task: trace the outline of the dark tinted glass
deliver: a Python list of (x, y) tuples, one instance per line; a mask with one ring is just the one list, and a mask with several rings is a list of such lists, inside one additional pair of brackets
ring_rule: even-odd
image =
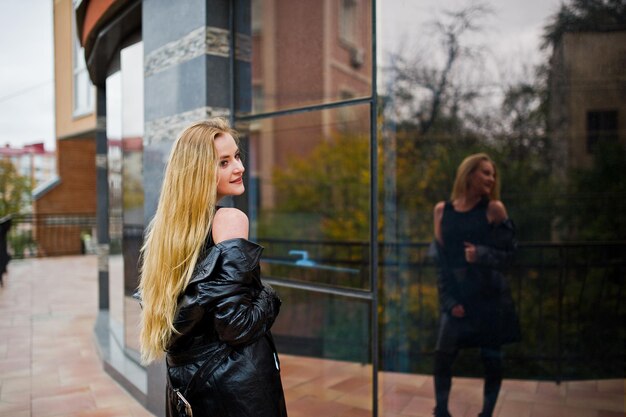
[(106, 81), (107, 103), (108, 174), (109, 190), (109, 281), (111, 329), (119, 343), (138, 352), (139, 303), (131, 297), (138, 284), (139, 251), (141, 246), (143, 234), (143, 177), (142, 172), (143, 140), (143, 45), (140, 41), (120, 51), (120, 69), (109, 76)]
[(247, 194), (252, 236), (267, 248), (264, 253), (264, 274), (271, 276), (344, 287), (369, 288), (369, 215), (370, 211), (369, 105), (360, 105), (267, 119), (238, 127), (246, 139), (249, 157), (246, 161), (248, 187)]
[[(626, 157), (624, 60), (626, 39), (624, 2), (535, 1), (522, 3), (514, 1), (471, 3), (448, 1), (394, 1), (377, 3), (380, 125), (381, 218), (383, 243), (381, 254), (383, 369), (431, 374), (441, 312), (451, 313), (439, 304), (435, 262), (427, 250), (434, 237), (434, 205), (450, 200), (457, 169), (466, 156), (482, 152), (494, 159), (500, 191), (498, 198), (517, 227), (518, 248), (511, 264), (501, 270), (512, 295), (522, 328), (522, 341), (505, 347), (505, 373), (508, 378), (557, 381), (579, 379), (623, 378), (625, 333), (623, 319), (624, 260), (626, 256)], [(455, 374), (483, 378), (481, 361), (476, 352), (462, 354), (455, 366)]]

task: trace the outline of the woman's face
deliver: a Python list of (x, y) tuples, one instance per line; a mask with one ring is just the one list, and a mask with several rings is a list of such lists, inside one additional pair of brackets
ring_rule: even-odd
[(231, 135), (226, 133), (218, 136), (215, 140), (215, 145), (218, 157), (218, 173), (217, 196), (218, 201), (225, 196), (234, 195), (241, 195), (245, 190), (243, 182), (243, 174), (245, 169), (241, 160), (239, 149), (234, 139)]
[(469, 192), (483, 196), (488, 195), (492, 192), (496, 179), (495, 175), (496, 175), (494, 167), (491, 162), (482, 160), (476, 170), (471, 174)]

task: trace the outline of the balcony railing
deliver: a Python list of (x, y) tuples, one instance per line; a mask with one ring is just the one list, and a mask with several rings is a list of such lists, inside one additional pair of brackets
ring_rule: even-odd
[(43, 215), (23, 214), (13, 216), (11, 220), (11, 226), (6, 237), (8, 250), (13, 259), (18, 259), (34, 257), (82, 254), (95, 251), (95, 234), (96, 220), (94, 215), (71, 214), (47, 214)]
[[(522, 342), (507, 348), (508, 377), (554, 380), (623, 377), (626, 310), (624, 304), (624, 282), (626, 275), (626, 242), (521, 243), (512, 266), (507, 271), (521, 322), (523, 335)], [(379, 252), (381, 363), (384, 370), (408, 372), (430, 372), (438, 325), (438, 313), (436, 289), (436, 267), (428, 254), (428, 243), (380, 244)], [(260, 243), (267, 248), (262, 257), (264, 274), (267, 278), (306, 283), (309, 290), (319, 287), (321, 292), (333, 289), (369, 290), (370, 280), (368, 242), (350, 242), (268, 239), (261, 239)], [(15, 215), (6, 240), (13, 259), (88, 253), (94, 252), (96, 219), (90, 215)], [(308, 341), (286, 336), (282, 341), (292, 341), (293, 346), (281, 346), (294, 354), (303, 345), (321, 347), (315, 354), (321, 357), (360, 360), (367, 357), (367, 326), (363, 326), (365, 344), (359, 345), (342, 336), (344, 329), (321, 333), (317, 339)], [(480, 359), (469, 357), (458, 362), (458, 372), (472, 375), (480, 370)], [(337, 345), (343, 356), (338, 357), (326, 348)], [(350, 331), (355, 331), (351, 323), (346, 323)], [(321, 304), (322, 314), (328, 314)]]
[[(554, 380), (623, 377), (624, 347), (626, 341), (624, 295), (624, 281), (626, 274), (626, 242), (570, 242), (566, 243), (521, 243), (513, 264), (507, 270), (522, 327), (523, 341), (506, 348), (509, 377)], [(435, 264), (428, 254), (429, 243), (380, 244), (379, 256), (381, 363), (384, 370), (408, 372), (429, 372), (432, 368), (432, 356), (438, 328), (438, 313)], [(321, 291), (329, 287), (369, 289), (368, 244), (361, 242), (333, 242), (273, 240), (260, 240), (266, 248), (264, 258), (270, 277), (285, 277), (319, 286)], [(362, 346), (345, 338), (329, 339), (331, 333), (341, 335), (354, 330), (348, 322), (344, 331), (322, 332), (323, 343), (318, 340), (300, 341), (287, 337), (282, 340), (293, 345), (283, 347), (297, 354), (297, 346), (338, 346), (337, 350), (345, 353), (340, 359), (360, 359), (364, 357)], [(480, 359), (476, 356), (465, 356), (456, 366), (461, 374), (471, 375), (480, 374)], [(300, 258), (289, 255), (290, 251), (306, 252), (307, 265), (299, 264)], [(318, 356), (334, 358), (333, 351), (320, 351)], [(351, 343), (353, 347), (353, 358), (344, 356)], [(356, 338), (364, 341), (368, 335)]]

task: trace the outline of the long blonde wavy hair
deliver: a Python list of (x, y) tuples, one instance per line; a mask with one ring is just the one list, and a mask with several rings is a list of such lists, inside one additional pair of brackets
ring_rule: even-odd
[(214, 141), (218, 136), (227, 133), (237, 137), (225, 119), (215, 118), (195, 123), (183, 130), (174, 143), (166, 168), (156, 212), (148, 227), (141, 253), (140, 281), (139, 286), (142, 298), (140, 341), (141, 358), (144, 365), (162, 357), (175, 330), (173, 323), (178, 298), (189, 282), (200, 252), (211, 227), (216, 208), (219, 157), (216, 152)]
[(496, 165), (492, 159), (486, 153), (477, 153), (468, 156), (463, 160), (457, 169), (456, 176), (451, 195), (451, 202), (463, 196), (465, 196), (470, 187), (470, 182), (471, 176), (479, 167), (482, 161), (490, 162), (493, 167), (495, 176), (495, 183), (489, 196), (489, 200), (498, 200), (500, 195), (500, 183)]

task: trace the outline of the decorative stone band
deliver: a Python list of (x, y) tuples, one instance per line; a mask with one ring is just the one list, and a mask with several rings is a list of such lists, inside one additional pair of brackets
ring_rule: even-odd
[(97, 254), (98, 267), (98, 271), (105, 272), (109, 271), (109, 244), (103, 243), (99, 243), (96, 248)]
[(240, 61), (251, 62), (252, 52), (252, 40), (250, 35), (245, 35), (237, 32), (235, 39), (236, 39), (236, 45), (235, 43), (236, 51), (235, 58)]
[[(201, 27), (192, 31), (178, 40), (170, 42), (151, 52), (145, 57), (144, 72), (145, 78), (151, 75), (205, 54), (223, 57), (229, 57), (230, 41), (229, 31), (225, 29), (213, 27)], [(238, 34), (236, 38), (237, 45), (236, 56), (237, 59), (249, 61), (251, 54), (251, 36)]]
[(104, 169), (106, 170), (108, 166), (107, 163), (107, 159), (108, 159), (106, 154), (96, 154), (95, 159), (96, 168)]
[(181, 131), (188, 125), (194, 122), (216, 116), (227, 117), (231, 114), (228, 108), (201, 107), (196, 109), (170, 116), (168, 116), (146, 122), (145, 126), (144, 141), (144, 145), (153, 144), (163, 142), (173, 142)]
[(106, 116), (97, 116), (96, 121), (96, 130), (99, 131), (106, 131)]

